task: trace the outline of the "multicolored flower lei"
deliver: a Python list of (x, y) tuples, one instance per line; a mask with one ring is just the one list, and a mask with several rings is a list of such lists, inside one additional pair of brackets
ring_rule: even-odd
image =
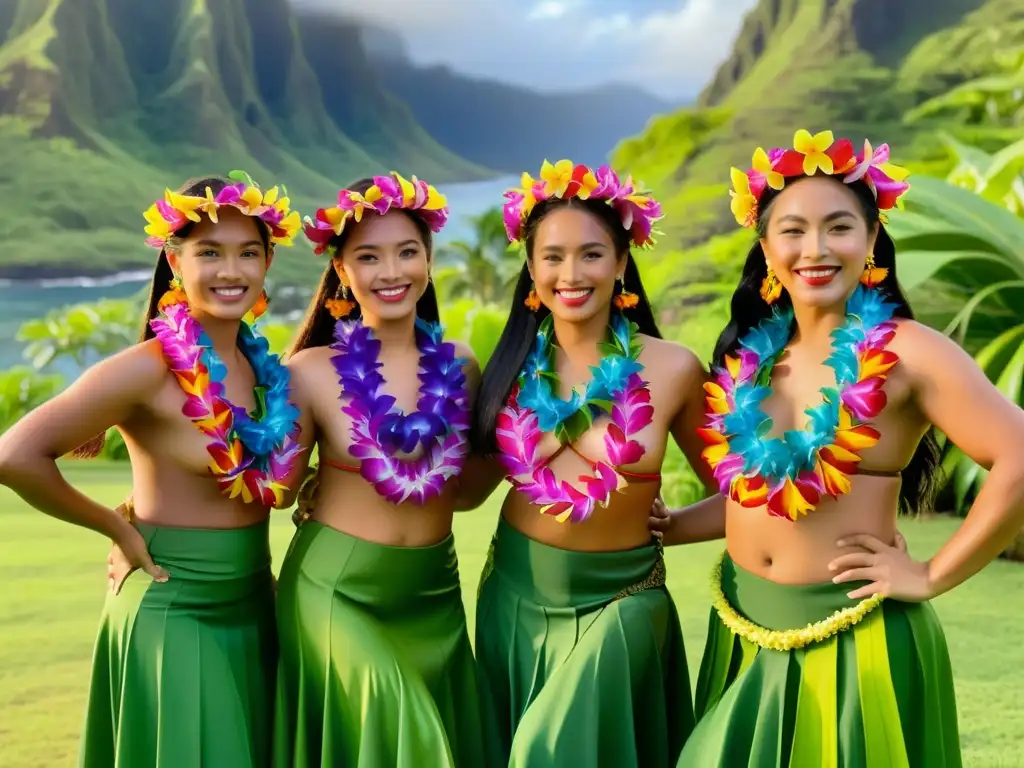
[(523, 240), (525, 222), (533, 208), (540, 202), (551, 197), (604, 200), (619, 214), (623, 227), (631, 233), (634, 247), (643, 248), (654, 246), (653, 224), (662, 217), (661, 205), (628, 176), (624, 183), (609, 166), (602, 166), (595, 170), (581, 164), (575, 166), (570, 160), (561, 160), (553, 165), (545, 159), (540, 172), (540, 181), (523, 172), (521, 179), (521, 188), (508, 190), (504, 195), (507, 201), (503, 207), (504, 222), (509, 240), (514, 243)]
[[(416, 319), (416, 339), (420, 354), (420, 385), (417, 411), (407, 415), (395, 407), (395, 398), (382, 391), (385, 381), (379, 371), (381, 343), (360, 320), (340, 321), (335, 324), (332, 361), (342, 388), (341, 398), (349, 400), (341, 410), (352, 418), (350, 453), (360, 460), (360, 473), (382, 497), (395, 504), (407, 501), (423, 504), (441, 493), (446, 482), (460, 472), (468, 451), (467, 435), (470, 423), (469, 401), (464, 371), (465, 359), (456, 356), (454, 345), (443, 341), (443, 328), (438, 324)], [(426, 451), (417, 459), (398, 458), (397, 452), (410, 453), (421, 445)]]
[(832, 131), (823, 131), (812, 136), (807, 130), (801, 129), (795, 132), (793, 149), (775, 148), (767, 152), (758, 146), (752, 157), (752, 168), (744, 172), (734, 166), (731, 170), (731, 209), (740, 226), (753, 228), (757, 226), (760, 199), (767, 188), (782, 190), (786, 179), (823, 173), (827, 175), (841, 175), (847, 184), (863, 179), (875, 195), (879, 211), (886, 211), (899, 206), (901, 196), (911, 187), (906, 181), (908, 170), (889, 162), (890, 152), (888, 144), (882, 144), (876, 151), (866, 139), (862, 152), (855, 155), (852, 142), (847, 139), (835, 140)]
[(331, 240), (342, 233), (347, 222), (351, 219), (357, 223), (361, 221), (363, 213), (367, 211), (383, 215), (394, 209), (403, 209), (416, 212), (433, 232), (440, 232), (447, 220), (449, 213), (446, 197), (440, 193), (432, 186), (413, 176), (410, 182), (395, 171), (388, 176), (373, 176), (374, 184), (362, 194), (345, 188), (339, 191), (336, 206), (317, 209), (315, 220), (306, 218), (304, 231), (307, 237), (315, 246), (314, 254), (319, 255), (326, 251)]
[(848, 303), (845, 324), (832, 333), (832, 352), (824, 363), (835, 372), (836, 386), (822, 388), (823, 403), (805, 411), (809, 418), (807, 429), (787, 431), (782, 438), (767, 438), (773, 423), (759, 406), (771, 394), (770, 381), (773, 368), (792, 336), (793, 310), (777, 310), (740, 340), (738, 356), (726, 356), (725, 365), (714, 372), (713, 380), (706, 384), (709, 425), (698, 431), (707, 444), (702, 454), (713, 470), (721, 491), (743, 506), (753, 508), (766, 504), (769, 515), (795, 520), (813, 510), (825, 492), (835, 498), (850, 491), (862, 451), (876, 444), (881, 436), (868, 422), (883, 410), (888, 399), (882, 389), (889, 371), (898, 363), (898, 356), (885, 348), (895, 334), (894, 306), (876, 289), (858, 286)]
[[(638, 327), (619, 313), (610, 322), (610, 341), (601, 344), (602, 359), (599, 365), (591, 368), (593, 376), (583, 396), (574, 391), (568, 402), (554, 395), (559, 380), (555, 369), (552, 319), (550, 315), (541, 323), (535, 342), (506, 405), (498, 415), (496, 430), (499, 459), (511, 483), (545, 514), (552, 515), (560, 522), (581, 522), (591, 516), (596, 506), (607, 507), (613, 493), (627, 485), (617, 468), (636, 463), (645, 453), (645, 448), (632, 438), (652, 422), (653, 415), (648, 384), (639, 375), (645, 368), (637, 361), (643, 348), (637, 339)], [(557, 478), (536, 452), (544, 433), (553, 432), (562, 445), (573, 444), (602, 413), (610, 416), (604, 441), (609, 461), (597, 461), (593, 476), (579, 476), (584, 492)]]
[(198, 321), (190, 315), (187, 302), (179, 301), (162, 306), (160, 315), (149, 323), (161, 345), (165, 360), (187, 398), (182, 411), (209, 440), (207, 450), (211, 458), (209, 468), (222, 492), (232, 499), (240, 496), (245, 503), (257, 502), (269, 506), (279, 506), (287, 489), (284, 483), (302, 449), (296, 441), (299, 411), (289, 400), (289, 372), (269, 350), (268, 342), (244, 322), (240, 327), (238, 343), (256, 378), (257, 411), (262, 416), (255, 420), (241, 407), (227, 399), (223, 382), (227, 371)]
[(227, 177), (235, 182), (214, 195), (209, 185), (205, 191), (205, 197), (182, 195), (166, 189), (164, 199), (154, 203), (143, 215), (148, 223), (145, 229), (148, 236), (145, 244), (158, 249), (164, 248), (169, 238), (189, 222), (199, 222), (203, 213), (214, 223), (218, 222), (217, 211), (220, 207), (233, 206), (245, 215), (257, 217), (269, 227), (271, 243), (290, 246), (301, 225), (299, 214), (289, 208), (290, 202), (284, 187), (273, 187), (264, 193), (255, 182), (244, 171), (233, 171)]

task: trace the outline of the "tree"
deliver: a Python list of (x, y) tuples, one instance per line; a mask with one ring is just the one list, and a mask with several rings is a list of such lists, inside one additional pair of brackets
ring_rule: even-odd
[(91, 304), (81, 304), (52, 310), (42, 319), (29, 320), (22, 324), (16, 336), (17, 340), (28, 343), (24, 353), (36, 370), (43, 370), (62, 357), (70, 357), (80, 370), (98, 359), (115, 353), (134, 343), (138, 336), (141, 311), (140, 303), (134, 299), (107, 299)]
[(495, 208), (471, 219), (475, 236), (472, 241), (457, 240), (438, 246), (435, 255), (436, 268), (434, 280), (439, 292), (447, 299), (472, 298), (484, 304), (505, 305), (510, 298), (511, 290), (521, 268), (522, 258), (516, 251), (510, 250), (501, 208)]
[(42, 374), (28, 367), (21, 366), (0, 372), (0, 434), (7, 430), (24, 415), (54, 396), (62, 389), (64, 384), (63, 377), (56, 374)]

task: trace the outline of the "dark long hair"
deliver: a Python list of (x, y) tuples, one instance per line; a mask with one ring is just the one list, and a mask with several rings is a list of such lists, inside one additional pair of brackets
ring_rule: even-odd
[[(326, 309), (326, 301), (335, 297), (339, 293), (340, 281), (333, 259), (341, 259), (342, 248), (356, 226), (350, 223), (341, 233), (330, 241), (328, 253), (333, 252), (334, 256), (327, 264), (317, 288), (307, 308), (305, 316), (286, 357), (290, 357), (305, 349), (330, 345), (334, 339), (335, 320)], [(439, 322), (439, 310), (435, 288), (432, 280), (416, 304), (416, 316), (428, 322)], [(414, 223), (430, 259), (433, 253), (433, 243), (432, 232), (424, 220), (413, 212), (402, 209), (395, 209), (390, 213), (405, 215)], [(375, 183), (372, 178), (364, 178), (349, 185), (346, 189), (363, 194)], [(361, 317), (361, 309), (351, 293), (349, 300), (357, 305), (349, 318)]]
[[(189, 220), (184, 226), (175, 231), (168, 242), (168, 246), (160, 250), (155, 266), (145, 313), (142, 319), (138, 342), (141, 343), (156, 337), (149, 323), (159, 315), (159, 300), (169, 288), (173, 273), (167, 257), (168, 247), (172, 250), (180, 246), (180, 241), (190, 235), (198, 223)], [(215, 196), (233, 182), (222, 177), (210, 176), (188, 180), (178, 190), (178, 194), (189, 196), (204, 196), (208, 186)], [(106, 432), (97, 435), (71, 452), (70, 457), (81, 459), (95, 458), (101, 454), (105, 444)], [(265, 249), (269, 249), (270, 232), (266, 224), (259, 219), (255, 219), (261, 240)]]
[(618, 256), (626, 259), (622, 289), (638, 296), (638, 305), (624, 311), (626, 317), (638, 325), (640, 333), (656, 338), (662, 337), (630, 249), (631, 235), (622, 225), (618, 214), (605, 201), (551, 198), (537, 204), (525, 222), (526, 258), (515, 288), (508, 320), (493, 353), (483, 371), (470, 437), (474, 452), (486, 455), (494, 454), (497, 450), (495, 427), (498, 414), (505, 403), (536, 336), (539, 325), (551, 312), (542, 305), (535, 313), (525, 306), (525, 301), (533, 286), (527, 263), (533, 256), (537, 227), (551, 211), (566, 207), (580, 208), (596, 217), (611, 236)]
[[(770, 306), (760, 297), (760, 288), (767, 273), (766, 258), (759, 240), (765, 236), (772, 204), (779, 193), (769, 188), (761, 199), (757, 227), (758, 238), (749, 251), (738, 286), (732, 296), (729, 321), (717, 340), (711, 366), (723, 366), (725, 356), (735, 354), (741, 338), (761, 321), (771, 316), (773, 306), (784, 309), (793, 306), (788, 292), (784, 291), (774, 305)], [(902, 481), (899, 506), (900, 513), (913, 514), (932, 510), (938, 483), (940, 451), (934, 428), (930, 428), (919, 443), (911, 460), (901, 473)], [(846, 186), (857, 198), (869, 227), (878, 224), (879, 230), (874, 249), (875, 266), (889, 270), (886, 278), (877, 286), (896, 307), (894, 317), (914, 319), (913, 312), (898, 283), (894, 242), (881, 223), (878, 206), (873, 193), (862, 180)], [(791, 179), (786, 184), (799, 183), (799, 179)]]

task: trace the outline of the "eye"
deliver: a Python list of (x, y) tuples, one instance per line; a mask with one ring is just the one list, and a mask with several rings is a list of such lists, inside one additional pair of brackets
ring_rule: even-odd
[(214, 258), (218, 256), (218, 252), (212, 249), (207, 249), (202, 251), (197, 255), (201, 258)]
[(788, 228), (784, 230), (783, 229), (782, 234), (787, 235), (798, 235), (803, 234), (803, 231), (797, 228)]
[(553, 253), (549, 253), (544, 256), (545, 260), (553, 263), (560, 262), (562, 259), (561, 255)]
[(833, 227), (833, 231), (840, 232), (846, 232), (851, 230), (853, 228), (847, 224), (838, 224)]
[(418, 254), (418, 250), (414, 248), (404, 249), (400, 254), (401, 258), (415, 258)]
[(366, 263), (378, 260), (374, 254), (366, 253), (362, 253), (357, 256), (358, 261)]
[(259, 252), (252, 250), (247, 250), (242, 253), (243, 258), (257, 258), (261, 255)]
[(589, 260), (596, 260), (602, 258), (603, 254), (600, 252), (591, 251), (584, 254), (584, 259)]

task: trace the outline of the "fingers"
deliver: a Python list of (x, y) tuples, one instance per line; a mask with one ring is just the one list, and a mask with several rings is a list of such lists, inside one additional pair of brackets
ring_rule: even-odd
[(840, 573), (833, 577), (833, 583), (837, 584), (854, 581), (862, 581), (873, 582), (879, 580), (881, 575), (876, 567), (862, 567), (860, 568), (851, 568)]
[(877, 594), (884, 596), (888, 594), (888, 585), (881, 582), (872, 582), (848, 593), (847, 597), (855, 600), (867, 598)]
[(841, 547), (849, 547), (858, 546), (871, 552), (878, 553), (891, 549), (891, 547), (872, 535), (866, 534), (855, 534), (841, 538), (836, 542), (836, 546)]
[(869, 552), (857, 552), (840, 556), (834, 560), (829, 565), (830, 571), (843, 571), (851, 568), (868, 567), (874, 565), (877, 560), (877, 556)]
[(159, 566), (155, 565), (152, 561), (149, 561), (142, 566), (144, 571), (152, 577), (155, 581), (163, 583), (169, 581), (169, 576), (168, 572)]
[(895, 535), (895, 539), (894, 546), (898, 549), (903, 552), (908, 552), (908, 548), (906, 540), (900, 532), (896, 530)]

